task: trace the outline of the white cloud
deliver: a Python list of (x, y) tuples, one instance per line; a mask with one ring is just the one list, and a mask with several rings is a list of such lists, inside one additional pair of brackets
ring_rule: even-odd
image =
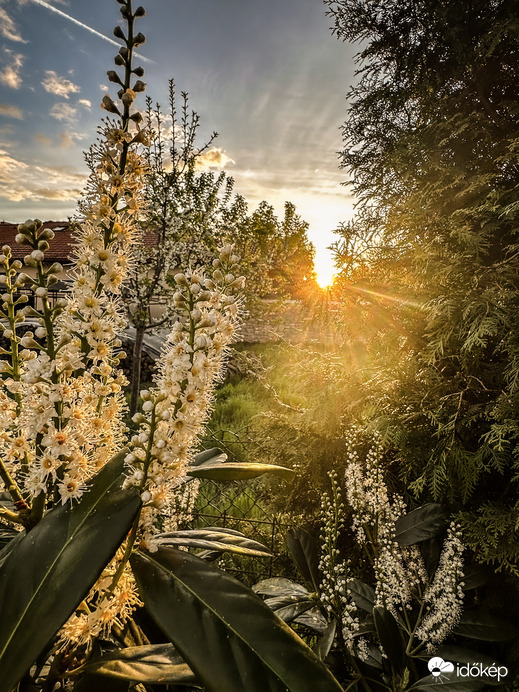
[(109, 87), (107, 85), (103, 84), (99, 84), (99, 89), (103, 92), (107, 92), (109, 91)]
[(24, 56), (22, 54), (14, 53), (9, 49), (5, 47), (4, 52), (9, 57), (9, 62), (0, 72), (0, 82), (9, 87), (16, 89), (20, 88), (22, 81), (20, 74), (20, 71), (23, 64), (23, 60)]
[(78, 103), (89, 109), (91, 108), (92, 104), (90, 100), (86, 99), (80, 99), (79, 98)]
[(197, 159), (197, 164), (198, 168), (203, 169), (216, 168), (223, 169), (228, 163), (235, 163), (235, 161), (229, 157), (227, 155), (221, 148), (216, 147), (212, 147), (201, 154)]
[(17, 42), (25, 43), (28, 42), (24, 40), (18, 30), (13, 20), (2, 5), (2, 0), (0, 0), (0, 34), (5, 38), (12, 41)]
[(66, 201), (73, 201), (78, 199), (86, 179), (86, 175), (80, 174), (68, 167), (57, 167), (30, 165), (11, 156), (7, 150), (0, 150), (0, 196), (12, 202), (20, 202), (33, 199), (44, 199)]
[(48, 92), (66, 99), (69, 99), (69, 94), (74, 93), (80, 93), (81, 88), (66, 78), (58, 75), (55, 71), (47, 70), (45, 73), (45, 79), (41, 82), (44, 89)]
[(4, 116), (13, 118), (18, 119), (23, 119), (23, 114), (20, 108), (11, 105), (5, 104), (0, 104), (0, 116), (4, 115)]
[(76, 120), (78, 112), (76, 108), (65, 103), (57, 103), (50, 109), (49, 113), (52, 117), (60, 121), (64, 121), (71, 122)]

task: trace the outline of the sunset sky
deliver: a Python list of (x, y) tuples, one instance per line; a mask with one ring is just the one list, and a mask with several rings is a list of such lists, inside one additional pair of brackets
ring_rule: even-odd
[[(235, 189), (246, 197), (252, 210), (264, 198), (281, 214), (285, 200), (293, 202), (301, 216), (310, 223), (310, 238), (317, 248), (317, 270), (324, 274), (332, 261), (325, 247), (333, 241), (332, 229), (352, 214), (352, 197), (343, 185), (346, 173), (338, 169), (337, 151), (341, 148), (340, 126), (346, 116), (346, 92), (354, 77), (354, 47), (338, 42), (330, 33), (331, 22), (319, 0), (145, 0), (146, 18), (139, 24), (148, 41), (140, 50), (146, 61), (141, 63), (146, 70), (147, 94), (167, 106), (167, 82), (173, 76), (179, 91), (189, 91), (191, 107), (200, 113), (202, 138), (216, 130), (225, 170), (236, 179)], [(0, 220), (20, 222), (29, 217), (61, 220), (72, 214), (87, 173), (82, 154), (93, 140), (102, 114), (99, 106), (117, 48), (107, 40), (119, 16), (119, 5), (113, 0), (0, 0)]]

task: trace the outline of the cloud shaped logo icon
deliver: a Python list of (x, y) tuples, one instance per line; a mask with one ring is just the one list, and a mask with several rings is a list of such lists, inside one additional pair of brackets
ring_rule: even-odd
[(431, 673), (434, 677), (438, 677), (445, 673), (450, 673), (454, 672), (454, 663), (445, 661), (440, 657), (434, 657), (429, 660), (428, 664), (428, 668)]

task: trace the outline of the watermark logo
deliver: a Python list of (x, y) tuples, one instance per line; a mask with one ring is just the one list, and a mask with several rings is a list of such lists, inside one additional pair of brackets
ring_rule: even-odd
[(499, 682), (508, 675), (508, 671), (507, 667), (495, 664), (485, 665), (479, 662), (467, 663), (456, 663), (456, 667), (452, 662), (446, 661), (440, 657), (432, 657), (428, 663), (428, 668), (432, 676), (440, 683), (444, 674), (455, 673), (458, 678), (471, 678), (487, 680), (496, 680)]
[(450, 662), (444, 660), (440, 657), (434, 657), (429, 660), (428, 664), (428, 668), (431, 673), (433, 677), (441, 677), (445, 673), (450, 673), (454, 672), (454, 664)]

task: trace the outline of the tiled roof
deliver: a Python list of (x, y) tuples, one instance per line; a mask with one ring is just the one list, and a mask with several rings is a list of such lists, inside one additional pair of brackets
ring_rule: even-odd
[[(54, 231), (55, 237), (49, 243), (50, 247), (45, 253), (45, 259), (52, 262), (57, 261), (64, 263), (70, 263), (73, 259), (73, 248), (77, 241), (74, 238), (68, 222), (58, 221), (48, 221), (43, 223), (43, 227), (48, 228)], [(17, 232), (17, 224), (5, 222), (0, 222), (0, 248), (4, 245), (10, 245), (13, 258), (21, 259), (29, 253), (28, 246), (18, 245), (15, 240)], [(155, 245), (157, 241), (157, 237), (155, 233), (148, 232), (144, 237), (143, 241), (146, 246), (151, 246)]]

